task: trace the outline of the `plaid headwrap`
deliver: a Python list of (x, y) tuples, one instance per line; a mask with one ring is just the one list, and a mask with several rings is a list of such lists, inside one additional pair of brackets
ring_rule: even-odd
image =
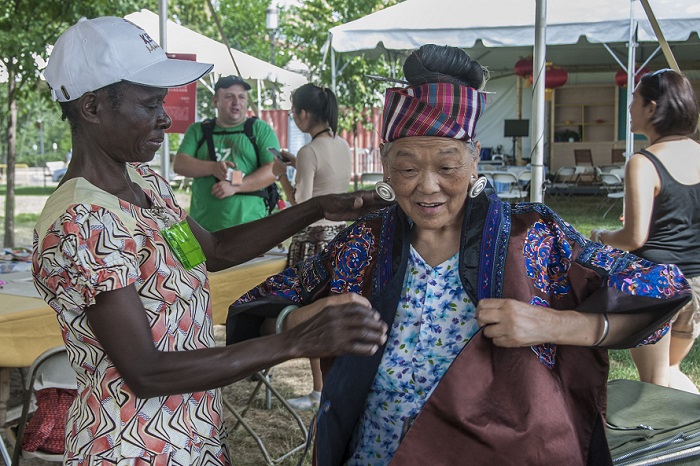
[(403, 137), (418, 136), (436, 136), (469, 141), (474, 138), (476, 125), (485, 105), (484, 95), (473, 88), (449, 83), (429, 83), (405, 88), (390, 88), (386, 91), (382, 131), (382, 141), (389, 142)]

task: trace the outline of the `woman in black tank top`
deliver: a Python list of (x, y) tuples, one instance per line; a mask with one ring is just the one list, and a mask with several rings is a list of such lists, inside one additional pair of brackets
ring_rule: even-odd
[(630, 251), (643, 258), (659, 263), (675, 263), (681, 270), (693, 287), (693, 300), (679, 312), (672, 324), (670, 334), (656, 344), (630, 350), (642, 381), (698, 393), (696, 386), (680, 369), (680, 363), (690, 350), (696, 337), (700, 335), (700, 207), (700, 145), (690, 137), (697, 132), (698, 104), (692, 86), (686, 77), (668, 68), (643, 76), (633, 95), (633, 99), (629, 107), (633, 132), (645, 135), (651, 142), (649, 147), (629, 159), (625, 174), (625, 218), (623, 228), (615, 231), (593, 230), (590, 236), (592, 240)]

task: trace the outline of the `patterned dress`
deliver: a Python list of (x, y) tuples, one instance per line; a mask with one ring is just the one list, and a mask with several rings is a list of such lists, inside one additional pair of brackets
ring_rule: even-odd
[(49, 198), (34, 233), (33, 273), (37, 288), (49, 305), (56, 311), (72, 366), (77, 373), (78, 395), (70, 410), (66, 434), (65, 465), (224, 465), (229, 463), (222, 420), (220, 390), (139, 399), (127, 385), (101, 346), (88, 323), (85, 309), (94, 303), (97, 294), (133, 285), (139, 295), (151, 328), (154, 346), (160, 351), (182, 351), (213, 347), (214, 343), (208, 280), (204, 264), (188, 270), (174, 257), (161, 234), (161, 230), (184, 219), (187, 215), (176, 203), (167, 182), (145, 166), (129, 167), (130, 177), (142, 187), (153, 206), (143, 209), (112, 196), (81, 178), (69, 180)]

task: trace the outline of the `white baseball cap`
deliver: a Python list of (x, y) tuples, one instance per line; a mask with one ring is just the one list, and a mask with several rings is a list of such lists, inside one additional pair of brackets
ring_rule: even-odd
[(178, 87), (195, 81), (212, 70), (213, 65), (193, 61), (170, 59), (159, 45), (142, 29), (126, 19), (115, 17), (101, 17), (92, 19), (83, 18), (63, 33), (56, 42), (43, 75), (51, 88), (53, 99), (63, 102), (71, 101), (79, 98), (84, 94), (121, 81), (147, 86), (162, 88)]

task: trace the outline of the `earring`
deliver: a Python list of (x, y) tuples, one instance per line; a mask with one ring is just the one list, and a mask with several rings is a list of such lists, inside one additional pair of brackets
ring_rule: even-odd
[(394, 201), (396, 197), (393, 189), (389, 183), (390, 179), (391, 178), (387, 178), (387, 180), (378, 182), (375, 185), (375, 190), (379, 197), (384, 200), (389, 202)]
[(474, 183), (471, 188), (469, 192), (469, 198), (475, 198), (480, 195), (487, 185), (487, 180), (485, 176), (480, 176)]

